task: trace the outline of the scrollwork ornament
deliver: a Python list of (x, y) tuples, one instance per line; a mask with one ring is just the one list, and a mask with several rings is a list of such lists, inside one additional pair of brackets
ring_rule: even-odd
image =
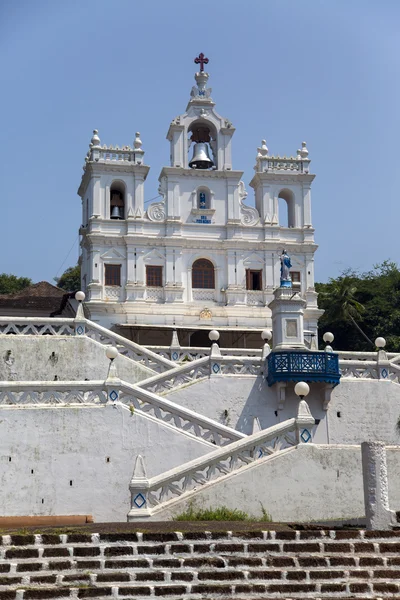
[(148, 219), (152, 221), (159, 222), (165, 221), (166, 216), (165, 209), (165, 203), (163, 202), (157, 202), (159, 203), (155, 203), (151, 204), (147, 210), (147, 215)]
[(241, 218), (241, 223), (246, 226), (253, 226), (257, 225), (260, 219), (260, 216), (257, 209), (253, 207), (248, 206), (244, 204), (244, 200), (247, 196), (247, 191), (246, 191), (244, 182), (240, 181), (238, 185), (239, 191), (239, 199)]

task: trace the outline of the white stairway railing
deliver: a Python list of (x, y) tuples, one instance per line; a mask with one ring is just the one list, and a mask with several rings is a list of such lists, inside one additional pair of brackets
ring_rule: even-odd
[(167, 371), (176, 367), (175, 363), (149, 350), (144, 346), (135, 343), (89, 320), (85, 320), (85, 335), (90, 338), (105, 345), (111, 345), (117, 347), (120, 354), (140, 363), (157, 372)]
[[(211, 347), (183, 347), (155, 346), (147, 345), (146, 347), (150, 350), (165, 358), (168, 358), (179, 363), (193, 361), (210, 355)], [(221, 348), (220, 349), (222, 355), (255, 357), (261, 358), (262, 353), (262, 349), (230, 348)]]
[(207, 378), (211, 376), (218, 376), (222, 375), (229, 376), (235, 375), (240, 376), (256, 376), (261, 373), (262, 365), (261, 358), (222, 356), (217, 358), (205, 356), (205, 357), (180, 365), (169, 371), (141, 381), (137, 384), (140, 388), (145, 389), (158, 394), (164, 394), (193, 383)]
[(148, 391), (117, 379), (108, 379), (104, 381), (42, 382), (0, 382), (0, 409), (31, 405), (37, 406), (49, 406), (98, 405), (117, 402), (121, 402), (139, 413), (147, 415), (188, 434), (192, 435), (217, 446), (223, 446), (248, 436), (184, 407), (183, 407)]
[(306, 403), (303, 399), (299, 404), (297, 417), (276, 425), (231, 444), (225, 448), (221, 448), (202, 457), (189, 462), (158, 476), (148, 479), (146, 475), (142, 457), (137, 458), (134, 472), (129, 486), (131, 495), (131, 509), (128, 515), (128, 521), (141, 520), (159, 513), (170, 503), (175, 501), (185, 495), (224, 476), (232, 474), (254, 462), (264, 460), (268, 457), (300, 443), (306, 443), (311, 441), (311, 429), (315, 422)]
[(15, 335), (75, 335), (75, 320), (71, 318), (48, 318), (4, 317), (0, 317), (0, 334)]
[(149, 350), (144, 346), (135, 343), (87, 319), (82, 318), (78, 319), (27, 318), (19, 317), (11, 318), (7, 317), (0, 317), (0, 334), (9, 335), (33, 335), (37, 336), (44, 335), (71, 336), (75, 335), (88, 337), (104, 345), (117, 347), (120, 354), (129, 358), (136, 362), (140, 363), (156, 372), (163, 372), (175, 367), (175, 363)]

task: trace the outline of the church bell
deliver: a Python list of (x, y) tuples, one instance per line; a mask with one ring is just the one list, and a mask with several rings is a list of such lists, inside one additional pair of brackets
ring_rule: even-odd
[(117, 206), (113, 206), (110, 218), (113, 219), (122, 219), (121, 208)]
[(193, 157), (189, 163), (189, 167), (192, 168), (203, 169), (207, 169), (211, 168), (214, 164), (210, 158), (208, 148), (208, 143), (198, 142), (194, 144)]

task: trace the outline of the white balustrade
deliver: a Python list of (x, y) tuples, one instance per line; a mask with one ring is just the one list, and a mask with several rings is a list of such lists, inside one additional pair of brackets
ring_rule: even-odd
[(265, 305), (264, 296), (264, 291), (247, 290), (246, 295), (246, 301), (247, 305), (254, 306), (261, 306)]
[(144, 346), (135, 343), (89, 320), (85, 320), (85, 335), (90, 338), (104, 345), (112, 345), (116, 346), (120, 354), (142, 364), (156, 372), (162, 372), (176, 367), (175, 363), (149, 350)]
[(221, 374), (227, 376), (231, 375), (244, 376), (258, 376), (261, 372), (262, 366), (261, 356), (256, 358), (250, 357), (243, 357), (224, 356), (218, 361), (220, 364)]
[[(177, 360), (178, 363), (183, 362), (193, 361), (210, 355), (210, 347), (192, 347), (182, 346), (172, 349), (168, 346), (156, 346), (148, 345), (145, 347), (157, 354), (166, 358), (170, 358), (173, 352), (177, 352), (179, 356)], [(234, 348), (224, 348), (220, 347), (220, 351), (223, 356), (233, 356), (256, 357), (261, 358), (262, 354), (262, 349)]]
[(109, 300), (117, 302), (121, 300), (122, 288), (118, 286), (106, 286), (105, 288), (104, 286), (103, 296), (105, 300)]
[(131, 510), (128, 516), (128, 521), (154, 515), (165, 507), (165, 503), (177, 499), (199, 487), (210, 483), (224, 476), (235, 472), (248, 465), (279, 453), (300, 443), (306, 443), (311, 441), (311, 428), (315, 422), (309, 411), (307, 403), (303, 399), (299, 404), (299, 410), (297, 418), (293, 418), (247, 437), (199, 458), (182, 465), (156, 477), (149, 479), (133, 477), (130, 483), (131, 501)]
[(192, 297), (193, 301), (214, 301), (215, 297), (215, 290), (213, 289), (192, 289)]
[(145, 299), (149, 301), (161, 303), (164, 302), (164, 288), (162, 287), (147, 287), (146, 290), (146, 294)]
[(74, 324), (74, 319), (68, 318), (60, 319), (54, 318), (44, 318), (6, 317), (0, 317), (0, 334), (11, 335), (75, 335)]
[(218, 446), (223, 446), (248, 436), (235, 430), (220, 424), (215, 421), (188, 409), (185, 408), (136, 385), (131, 385), (123, 382), (120, 387), (120, 392), (119, 397), (120, 401), (128, 405), (132, 405), (135, 409), (154, 417), (161, 421)]
[(181, 365), (177, 366), (169, 371), (142, 381), (137, 385), (142, 388), (158, 394), (166, 393), (183, 386), (208, 377), (210, 373), (210, 358), (207, 356), (197, 360), (188, 362)]
[(103, 404), (107, 402), (107, 393), (104, 387), (104, 381), (66, 382), (45, 382), (41, 383), (28, 381), (26, 382), (0, 382), (0, 407), (6, 407), (26, 405), (56, 405)]

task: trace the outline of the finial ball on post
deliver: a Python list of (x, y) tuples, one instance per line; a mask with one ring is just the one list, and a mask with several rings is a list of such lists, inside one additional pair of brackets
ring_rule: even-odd
[(326, 343), (332, 343), (334, 339), (334, 337), (333, 333), (329, 332), (325, 332), (323, 336), (323, 341)]
[(116, 347), (111, 346), (106, 349), (106, 356), (112, 361), (117, 357), (119, 353)]
[(272, 334), (270, 330), (266, 329), (264, 330), (263, 330), (261, 334), (261, 338), (265, 341), (270, 341), (272, 338)]
[(294, 388), (295, 394), (301, 399), (308, 395), (310, 390), (309, 385), (305, 382), (301, 381), (296, 384)]
[(215, 342), (219, 340), (220, 336), (219, 332), (216, 330), (211, 330), (209, 333), (209, 339), (213, 342)]
[(375, 340), (375, 346), (380, 349), (384, 348), (386, 344), (386, 342), (385, 338), (381, 337), (377, 337)]
[(77, 291), (75, 294), (75, 299), (79, 302), (83, 302), (85, 299), (85, 293), (82, 291)]

